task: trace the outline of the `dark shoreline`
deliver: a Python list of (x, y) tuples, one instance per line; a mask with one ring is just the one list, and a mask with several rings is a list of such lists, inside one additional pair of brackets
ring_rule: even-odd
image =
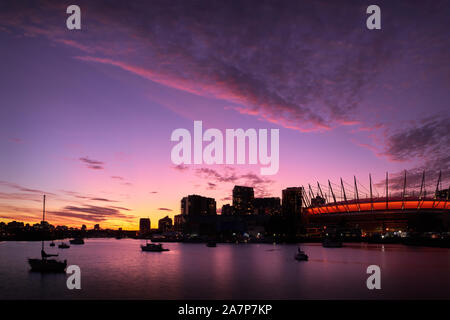
[[(378, 244), (401, 244), (407, 246), (427, 247), (444, 248), (450, 248), (450, 239), (412, 238), (402, 238), (398, 239), (364, 239), (366, 240), (358, 239), (340, 239), (341, 242), (346, 243), (355, 243)], [(289, 244), (314, 243), (321, 244), (323, 239), (309, 239), (299, 238), (297, 239), (278, 241), (214, 241), (218, 244)], [(185, 240), (159, 239), (155, 239), (154, 242), (163, 243), (168, 243), (175, 242), (182, 243), (205, 244), (210, 242), (202, 239)], [(42, 239), (10, 238), (12, 239), (0, 239), (0, 242), (14, 241), (23, 242), (40, 242)], [(124, 239), (147, 240), (152, 240), (152, 239), (133, 237), (126, 237), (119, 239), (112, 237), (85, 237), (85, 239), (114, 239), (119, 240)], [(44, 239), (45, 242), (54, 241), (61, 241), (69, 238), (59, 238), (57, 239)]]

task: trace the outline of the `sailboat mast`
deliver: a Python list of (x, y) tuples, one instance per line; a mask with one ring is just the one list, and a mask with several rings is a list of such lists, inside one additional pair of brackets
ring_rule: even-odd
[[(44, 193), (43, 198), (43, 212), (42, 227), (44, 227), (45, 217), (45, 203), (46, 197)], [(42, 240), (41, 247), (43, 251), (44, 245), (44, 238), (42, 238)]]
[(46, 197), (44, 194), (43, 199), (43, 221), (45, 221), (45, 205)]

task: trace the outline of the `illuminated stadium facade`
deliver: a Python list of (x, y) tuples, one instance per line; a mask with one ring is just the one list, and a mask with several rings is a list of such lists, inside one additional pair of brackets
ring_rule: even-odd
[[(303, 199), (304, 203), (303, 214), (306, 223), (310, 225), (333, 226), (340, 226), (344, 228), (356, 228), (368, 233), (383, 232), (387, 230), (450, 231), (449, 206), (449, 197), (450, 189), (442, 189), (441, 172), (439, 176), (435, 190), (432, 196), (426, 194), (425, 185), (425, 172), (423, 173), (420, 191), (407, 193), (406, 172), (405, 173), (402, 191), (394, 196), (389, 194), (388, 174), (386, 174), (385, 192), (383, 196), (373, 196), (372, 183), (369, 175), (370, 184), (367, 195), (361, 196), (355, 176), (354, 180), (353, 195), (352, 199), (348, 199), (342, 178), (340, 182), (340, 188), (333, 188), (329, 180), (326, 188), (317, 183), (316, 196), (309, 184), (307, 190), (303, 189)], [(336, 190), (340, 195), (335, 195)]]

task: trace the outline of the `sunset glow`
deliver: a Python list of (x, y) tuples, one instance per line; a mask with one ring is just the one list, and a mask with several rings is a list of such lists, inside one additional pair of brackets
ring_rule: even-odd
[[(351, 183), (355, 176), (367, 187), (369, 172), (382, 197), (385, 174), (389, 172), (390, 190), (401, 191), (403, 170), (407, 170), (410, 188), (419, 188), (422, 171), (426, 169), (426, 188), (433, 191), (440, 169), (443, 187), (449, 187), (450, 142), (448, 110), (450, 78), (448, 58), (449, 37), (440, 32), (448, 28), (448, 14), (433, 6), (426, 12), (406, 3), (393, 5), (385, 1), (387, 15), (397, 11), (396, 19), (385, 19), (383, 29), (396, 26), (395, 31), (368, 32), (364, 25), (365, 7), (331, 2), (298, 3), (294, 0), (285, 6), (253, 6), (245, 0), (238, 9), (227, 2), (205, 4), (210, 10), (196, 10), (187, 0), (163, 9), (159, 1), (129, 6), (122, 0), (102, 7), (101, 1), (77, 1), (84, 11), (82, 30), (70, 31), (65, 27), (65, 4), (51, 1), (30, 8), (19, 0), (0, 5), (0, 60), (3, 66), (0, 75), (0, 222), (21, 221), (32, 224), (40, 222), (42, 213), (42, 196), (47, 194), (47, 220), (54, 225), (80, 226), (137, 230), (139, 218), (150, 217), (153, 229), (162, 217), (180, 214), (180, 199), (192, 193), (217, 199), (217, 209), (230, 202), (234, 184), (255, 187), (255, 197), (281, 197), (281, 189), (342, 179)], [(203, 129), (279, 129), (279, 169), (275, 175), (260, 175), (260, 164), (176, 165), (171, 161), (171, 150), (176, 143), (170, 140), (172, 132), (180, 127), (192, 130), (195, 120), (202, 121)], [(407, 207), (415, 207), (418, 203), (407, 201)], [(402, 24), (417, 27), (401, 29)], [(331, 203), (326, 210), (337, 210)], [(402, 206), (398, 201), (388, 206)], [(436, 203), (440, 209), (447, 203)]]

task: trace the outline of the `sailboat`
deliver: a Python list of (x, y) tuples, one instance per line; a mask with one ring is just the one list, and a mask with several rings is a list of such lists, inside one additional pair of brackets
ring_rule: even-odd
[[(57, 254), (47, 254), (44, 250), (44, 241), (42, 238), (41, 249), (41, 259), (35, 258), (36, 259), (29, 258), (28, 261), (32, 271), (43, 272), (64, 272), (67, 266), (67, 260), (61, 261), (54, 259), (48, 259), (49, 257), (58, 256)], [(43, 223), (45, 220), (45, 194), (43, 197)]]
[(308, 261), (308, 256), (304, 251), (303, 252), (299, 246), (298, 249), (298, 250), (295, 256), (293, 257), (297, 260), (300, 261)]

